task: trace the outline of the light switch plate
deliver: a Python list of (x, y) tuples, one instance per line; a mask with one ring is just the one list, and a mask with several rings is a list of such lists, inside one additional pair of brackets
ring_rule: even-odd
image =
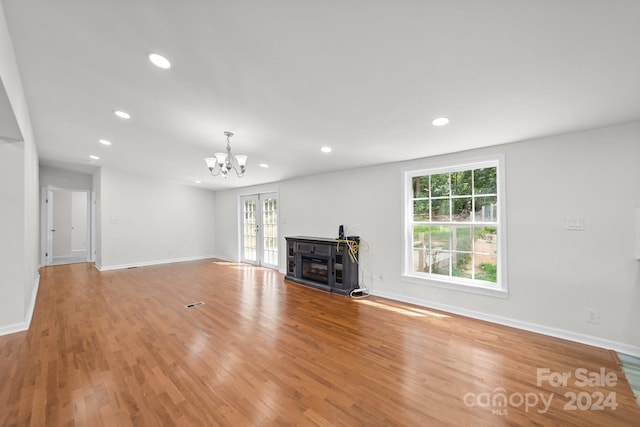
[(577, 231), (583, 231), (584, 229), (584, 219), (580, 217), (567, 217), (566, 222), (566, 230)]

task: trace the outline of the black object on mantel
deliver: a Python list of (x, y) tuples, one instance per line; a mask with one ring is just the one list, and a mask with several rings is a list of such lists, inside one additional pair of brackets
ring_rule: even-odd
[(297, 236), (293, 237), (285, 237), (287, 244), (287, 272), (284, 279), (326, 291), (347, 295), (358, 288), (358, 282), (357, 245), (353, 245), (355, 252), (351, 257), (349, 253), (350, 249), (349, 241), (359, 243), (359, 236), (350, 236), (345, 239), (324, 238), (316, 237)]

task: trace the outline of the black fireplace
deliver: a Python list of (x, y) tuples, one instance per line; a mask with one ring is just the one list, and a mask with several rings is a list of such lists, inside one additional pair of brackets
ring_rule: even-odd
[(329, 270), (329, 260), (325, 258), (311, 257), (301, 256), (302, 264), (302, 278), (310, 280), (327, 284), (329, 276), (328, 274)]
[(347, 295), (358, 288), (358, 267), (356, 260), (358, 255), (357, 246), (359, 238), (355, 236), (339, 239), (312, 237), (297, 236), (285, 238), (287, 242), (287, 272), (285, 279), (322, 290)]

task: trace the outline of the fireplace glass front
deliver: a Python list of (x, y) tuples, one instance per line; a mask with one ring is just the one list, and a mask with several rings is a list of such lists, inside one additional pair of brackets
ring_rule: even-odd
[(318, 282), (328, 283), (328, 259), (306, 257), (302, 257), (302, 277), (306, 279)]

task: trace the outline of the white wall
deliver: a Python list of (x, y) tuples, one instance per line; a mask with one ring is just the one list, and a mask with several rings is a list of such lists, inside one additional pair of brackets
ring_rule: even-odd
[[(336, 236), (339, 224), (344, 224), (350, 235), (360, 235), (363, 240), (362, 266), (372, 274), (364, 279), (374, 293), (532, 330), (640, 355), (640, 262), (634, 259), (633, 207), (640, 204), (640, 122), (620, 126), (533, 140), (466, 152), (286, 181), (267, 186), (217, 192), (216, 217), (217, 254), (225, 258), (237, 260), (237, 195), (277, 188), (280, 194), (281, 248), (287, 235)], [(401, 208), (402, 170), (409, 167), (421, 167), (500, 152), (505, 155), (508, 246), (507, 244), (509, 297), (503, 299), (407, 283), (401, 281)], [(584, 217), (585, 231), (564, 231), (567, 216)], [(587, 323), (589, 309), (600, 310), (600, 324)], [(284, 251), (281, 251), (280, 265), (284, 266)]]
[(101, 190), (102, 186), (101, 181), (101, 176), (102, 172), (100, 169), (92, 175), (92, 186), (94, 190), (93, 211), (93, 222), (92, 226), (95, 227), (94, 232), (94, 240), (92, 244), (93, 256), (96, 266), (100, 266), (103, 265), (102, 258), (102, 215)]
[(39, 170), (41, 187), (53, 187), (65, 189), (86, 190), (93, 190), (93, 176), (89, 174), (65, 170), (43, 165), (41, 165)]
[(106, 168), (101, 168), (99, 182), (100, 227), (101, 231), (99, 250), (98, 267), (104, 269), (210, 257), (214, 256), (215, 240), (215, 192), (173, 183), (156, 178), (146, 177)]
[(25, 192), (24, 181), (24, 151), (21, 143), (10, 143), (0, 140), (0, 282), (0, 328), (19, 323), (24, 321), (24, 296), (22, 292), (26, 279), (23, 268), (25, 260), (24, 221)]
[(39, 175), (38, 164), (39, 160), (28, 113), (26, 110), (20, 120), (24, 128), (23, 133), (25, 137), (24, 146), (25, 179), (24, 186), (25, 197), (24, 202), (24, 275), (25, 279), (23, 291), (24, 323), (25, 329), (29, 326), (35, 305), (35, 301), (39, 284), (39, 278), (40, 256), (39, 252), (40, 224)]
[(0, 330), (0, 335), (27, 329), (30, 322), (38, 284), (39, 195), (38, 188), (38, 158), (25, 97), (2, 7), (0, 6), (0, 76), (10, 104), (24, 141), (15, 143), (0, 140)]

